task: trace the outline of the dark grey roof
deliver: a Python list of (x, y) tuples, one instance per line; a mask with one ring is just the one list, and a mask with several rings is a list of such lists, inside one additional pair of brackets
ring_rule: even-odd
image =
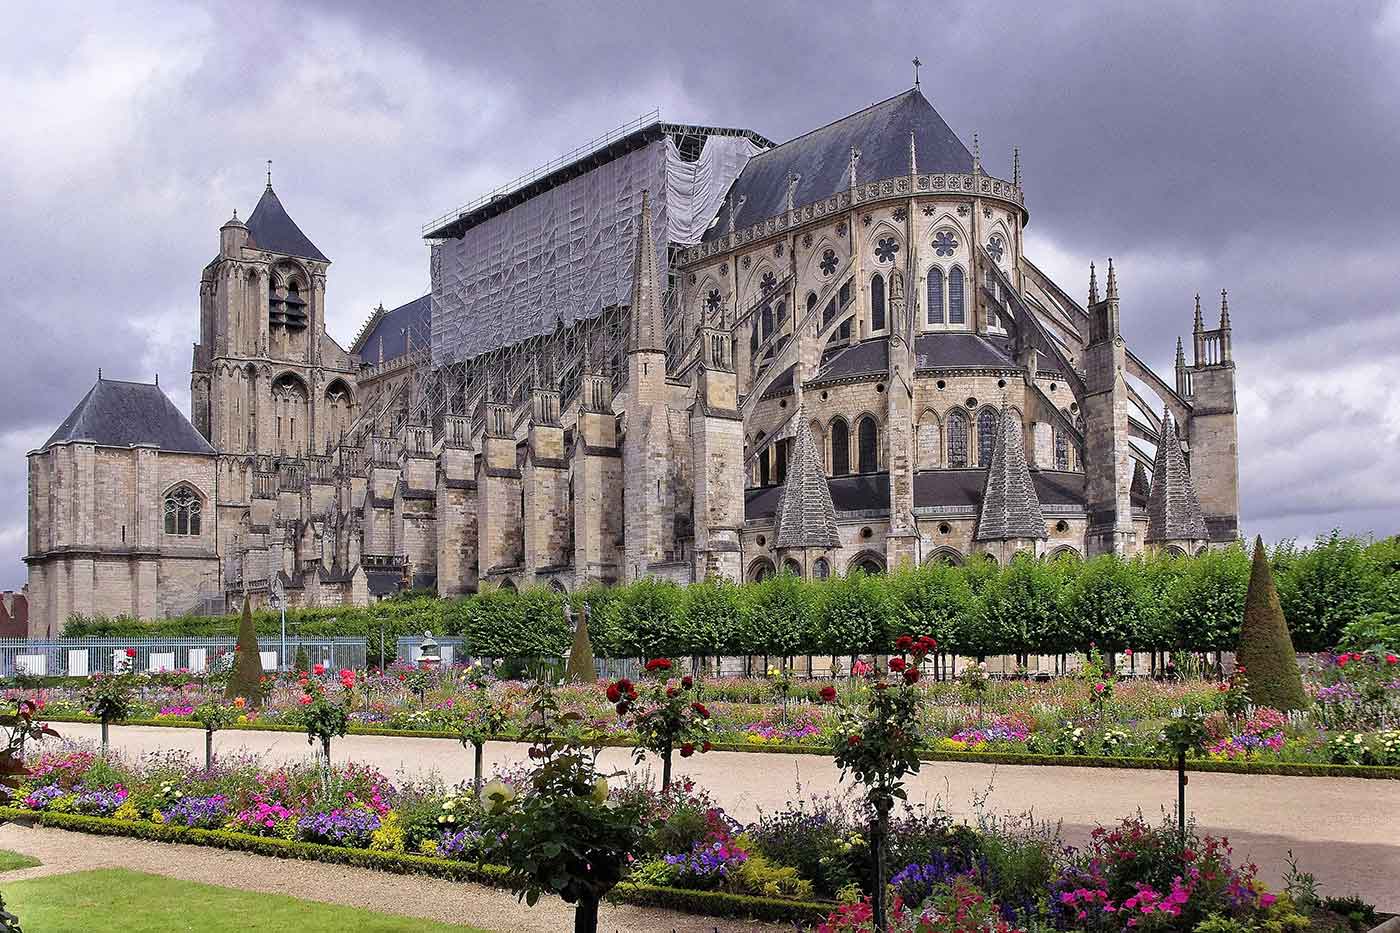
[(366, 572), (368, 592), (377, 597), (383, 597), (399, 592), (402, 588), (402, 574), (396, 571), (371, 570)]
[(988, 473), (975, 540), (1043, 539), (1048, 536), (1040, 503), (1025, 456), (1024, 434), (1019, 416), (1009, 408), (1003, 407), (1000, 414), (1000, 424)]
[(795, 363), (777, 376), (773, 380), (764, 391), (763, 398), (767, 399), (792, 392), (794, 388), (796, 367)]
[(124, 447), (140, 444), (153, 444), (166, 451), (213, 454), (214, 450), (157, 385), (100, 378), (47, 441), (43, 447), (66, 441), (86, 440), (103, 446)]
[(1016, 367), (1009, 339), (983, 336), (970, 333), (927, 333), (915, 337), (916, 368), (922, 369), (992, 367), (997, 368)]
[(396, 359), (408, 352), (411, 337), (412, 346), (419, 349), (426, 348), (430, 340), (431, 298), (429, 294), (383, 313), (368, 331), (357, 340), (352, 352), (358, 352), (365, 364), (377, 364), (380, 360), (381, 340), (384, 363)]
[(1191, 480), (1174, 422), (1169, 413), (1164, 416), (1159, 444), (1154, 462), (1153, 477), (1148, 500), (1148, 528), (1146, 537), (1147, 541), (1206, 540), (1209, 535), (1198, 497)]
[[(988, 471), (978, 469), (928, 470), (915, 473), (915, 507), (969, 506), (980, 509)], [(1084, 486), (1084, 474), (1066, 471), (1037, 470), (1030, 474), (1039, 501), (1045, 505), (1070, 505), (1082, 507), (1085, 503)]]
[(309, 239), (289, 216), (269, 184), (246, 224), (249, 234), (249, 244), (261, 250), (325, 262), (330, 261)]
[[(889, 476), (887, 472), (858, 474), (826, 478), (835, 511), (839, 512), (848, 511), (889, 509)], [(745, 517), (749, 520), (775, 516), (785, 486), (770, 486), (745, 490)]]
[(888, 338), (880, 337), (866, 340), (826, 355), (816, 376), (808, 382), (822, 382), (867, 375), (883, 374), (888, 372)]
[(840, 540), (835, 518), (832, 494), (824, 473), (824, 462), (803, 412), (800, 408), (796, 414), (797, 429), (782, 495), (777, 510), (775, 535), (777, 548), (831, 548), (839, 546)]
[[(973, 156), (916, 87), (752, 157), (730, 189), (728, 204), (737, 207), (735, 221), (739, 228), (786, 211), (790, 175), (801, 176), (792, 195), (796, 205), (809, 204), (850, 188), (849, 170), (851, 146), (861, 151), (856, 171), (858, 183), (910, 174), (910, 132), (914, 132), (919, 172), (972, 172)], [(703, 239), (709, 241), (728, 233), (730, 206), (724, 206)]]

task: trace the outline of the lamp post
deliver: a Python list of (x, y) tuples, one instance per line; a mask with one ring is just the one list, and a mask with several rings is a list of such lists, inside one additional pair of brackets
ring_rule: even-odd
[(278, 668), (284, 672), (287, 668), (286, 621), (285, 590), (281, 577), (281, 573), (277, 572), (272, 576), (269, 587), (269, 603), (280, 611), (281, 631), (281, 643)]

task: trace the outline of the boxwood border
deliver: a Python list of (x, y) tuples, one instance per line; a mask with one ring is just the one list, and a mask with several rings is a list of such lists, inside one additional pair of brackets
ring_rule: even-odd
[[(920, 760), (1011, 765), (1103, 768), (1134, 770), (1175, 770), (1175, 763), (1165, 758), (1038, 754), (1026, 752), (922, 749)], [(1250, 760), (1216, 760), (1193, 758), (1187, 761), (1187, 770), (1195, 772), (1300, 777), (1344, 777), (1364, 779), (1400, 780), (1400, 766), (1364, 765)], [(715, 742), (712, 748), (717, 751), (764, 754), (798, 754), (830, 757), (830, 751), (826, 747), (783, 743)], [(351, 725), (348, 734), (376, 737), (459, 739), (456, 733), (439, 730), (409, 730)], [(131, 719), (112, 725), (171, 728), (203, 729), (196, 721), (176, 719)], [(287, 724), (254, 722), (227, 726), (224, 731), (253, 731), (303, 733), (302, 727)], [(98, 723), (91, 717), (74, 714), (61, 714), (45, 718), (46, 722)], [(598, 743), (606, 747), (634, 748), (634, 743), (621, 738), (603, 738)], [(523, 742), (528, 740), (514, 735), (491, 739), (495, 742)]]
[[(495, 887), (505, 886), (506, 869), (498, 865), (472, 863), (414, 854), (386, 852), (267, 837), (225, 830), (214, 830), (79, 814), (36, 811), (0, 806), (0, 820), (77, 832), (226, 849), (279, 858), (307, 860), (402, 874), (419, 874), (451, 881), (472, 882)], [(775, 922), (810, 923), (822, 920), (837, 906), (833, 903), (787, 900), (709, 891), (701, 891), (622, 882), (607, 897), (611, 902), (668, 909), (714, 917), (738, 918)]]

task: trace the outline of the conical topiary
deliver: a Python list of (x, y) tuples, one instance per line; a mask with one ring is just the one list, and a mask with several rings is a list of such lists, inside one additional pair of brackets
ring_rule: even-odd
[(588, 683), (596, 682), (597, 674), (587, 624), (585, 606), (576, 613), (577, 619), (573, 643), (566, 671), (566, 680)]
[(304, 645), (298, 645), (295, 655), (293, 669), (297, 673), (308, 673), (311, 669), (308, 655)]
[(249, 706), (256, 706), (261, 694), (260, 683), (263, 672), (259, 647), (249, 601), (246, 595), (234, 655), (234, 663), (226, 691), (226, 698), (231, 699), (242, 697)]
[(1308, 705), (1295, 653), (1261, 538), (1257, 538), (1248, 587), (1236, 663), (1243, 666), (1250, 700), (1253, 704), (1283, 711), (1304, 708)]

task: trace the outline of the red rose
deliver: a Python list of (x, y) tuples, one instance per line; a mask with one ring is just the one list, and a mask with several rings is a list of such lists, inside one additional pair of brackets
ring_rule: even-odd
[(628, 678), (622, 678), (617, 683), (619, 690), (623, 693), (630, 693), (633, 689), (633, 684)]
[(326, 669), (324, 664), (320, 663), (313, 664), (313, 672), (316, 676), (320, 676), (324, 674)]
[(897, 673), (904, 670), (906, 666), (905, 660), (901, 657), (893, 657), (888, 663), (889, 669)]
[(849, 736), (847, 741), (849, 746), (855, 746), (859, 744), (861, 740), (859, 735), (853, 735), (855, 734)]
[(703, 719), (707, 719), (711, 716), (708, 710), (702, 703), (696, 702), (692, 704), (692, 708), (695, 713)]
[(667, 688), (666, 693), (667, 698), (673, 698), (678, 695), (679, 692), (677, 688), (672, 686)]
[(691, 689), (693, 686), (693, 678), (689, 675), (687, 675), (682, 678), (681, 684), (684, 689)]
[(629, 702), (637, 700), (639, 695), (635, 689), (631, 689), (626, 693), (626, 698)]
[(902, 651), (908, 651), (912, 646), (914, 642), (913, 638), (908, 635), (902, 635), (896, 641), (896, 648)]
[(1133, 650), (1129, 648), (1125, 648), (1123, 653), (1127, 657), (1133, 657)]
[(828, 685), (822, 688), (820, 692), (820, 697), (822, 702), (829, 703), (834, 702), (837, 696), (837, 692), (834, 686)]
[(531, 747), (528, 752), (529, 757), (532, 759), (537, 759), (544, 756), (544, 750), (535, 747)]
[(921, 646), (924, 646), (926, 651), (930, 651), (937, 647), (937, 641), (933, 637), (925, 635), (920, 637), (919, 642)]
[(127, 658), (132, 658), (136, 657), (137, 651), (133, 648), (127, 648), (125, 652)]
[(710, 741), (706, 740), (702, 743), (701, 750), (703, 752), (707, 752), (711, 751), (714, 747)]
[(903, 676), (907, 684), (912, 685), (918, 681), (920, 673), (917, 667), (910, 667), (905, 670)]
[(307, 694), (303, 694), (300, 698), (301, 705), (310, 705), (313, 701), (311, 696)]
[(621, 700), (621, 692), (617, 684), (610, 684), (606, 690), (606, 696), (609, 702), (616, 704)]
[(689, 758), (694, 754), (695, 746), (691, 743), (687, 742), (682, 745), (680, 751), (681, 758)]
[(616, 704), (616, 710), (619, 715), (625, 715), (628, 709), (628, 704), (625, 702), (620, 702)]
[(671, 669), (671, 661), (666, 658), (657, 658), (651, 660), (646, 663), (645, 668), (648, 672), (661, 671), (665, 671)]

